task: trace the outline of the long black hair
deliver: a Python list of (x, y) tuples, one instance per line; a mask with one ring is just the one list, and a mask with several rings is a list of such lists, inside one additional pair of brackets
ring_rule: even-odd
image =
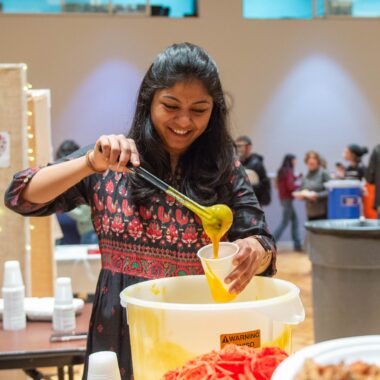
[[(128, 136), (134, 140), (141, 157), (141, 165), (162, 179), (167, 178), (167, 174), (171, 172), (169, 154), (165, 151), (161, 139), (155, 130), (150, 117), (150, 109), (154, 94), (158, 90), (173, 87), (176, 83), (196, 80), (200, 81), (213, 99), (213, 108), (207, 128), (192, 144), (182, 156), (179, 163), (183, 173), (181, 182), (177, 185), (178, 189), (193, 199), (206, 205), (218, 202), (228, 202), (229, 186), (229, 179), (232, 172), (233, 154), (233, 141), (227, 127), (227, 109), (217, 67), (211, 57), (201, 47), (188, 43), (182, 43), (172, 45), (159, 54), (144, 76), (138, 95), (136, 109), (131, 129)], [(140, 178), (131, 175), (133, 195), (138, 202), (146, 200), (152, 196), (157, 190)]]
[(286, 175), (287, 171), (292, 170), (294, 169), (293, 164), (293, 160), (297, 157), (293, 154), (286, 154), (279, 169), (277, 173), (277, 180), (281, 180), (284, 175)]

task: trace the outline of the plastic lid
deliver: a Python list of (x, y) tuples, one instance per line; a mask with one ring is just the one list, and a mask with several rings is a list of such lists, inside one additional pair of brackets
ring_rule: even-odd
[(325, 183), (324, 186), (329, 189), (332, 188), (359, 188), (362, 186), (360, 181), (358, 180), (348, 180), (350, 179), (344, 180), (345, 179), (341, 180), (331, 180)]
[(363, 237), (380, 238), (380, 220), (366, 219), (337, 219), (333, 220), (325, 220), (309, 221), (305, 223), (305, 228), (309, 231), (319, 234), (350, 237)]

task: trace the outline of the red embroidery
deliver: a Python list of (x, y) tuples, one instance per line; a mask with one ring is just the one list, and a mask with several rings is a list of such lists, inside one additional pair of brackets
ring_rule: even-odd
[(93, 197), (94, 203), (96, 210), (101, 211), (104, 209), (104, 205), (100, 199), (99, 198), (99, 197), (97, 193), (94, 193)]
[(124, 231), (124, 224), (121, 215), (116, 215), (113, 220), (111, 224), (111, 228), (113, 232), (115, 232), (117, 236), (120, 234), (122, 234)]
[(106, 183), (105, 188), (105, 189), (108, 194), (112, 194), (114, 190), (114, 184), (112, 180), (111, 179)]
[(187, 226), (185, 229), (184, 233), (182, 235), (182, 240), (184, 243), (189, 245), (195, 243), (197, 240), (197, 235), (198, 235), (194, 226)]
[(152, 214), (151, 209), (147, 209), (146, 207), (142, 206), (140, 206), (139, 209), (139, 213), (141, 217), (145, 220), (150, 220), (152, 218)]
[(171, 224), (167, 230), (166, 233), (166, 239), (169, 243), (173, 244), (177, 242), (178, 238), (178, 231), (175, 225), (173, 224)]
[(110, 213), (114, 214), (116, 212), (117, 208), (117, 202), (116, 200), (114, 204), (112, 201), (112, 197), (111, 196), (107, 196), (106, 200), (107, 208), (108, 209)]
[(156, 222), (151, 222), (148, 227), (147, 230), (147, 236), (154, 241), (161, 239), (162, 235), (162, 232), (160, 227), (158, 223)]
[(165, 211), (164, 206), (160, 206), (158, 209), (158, 219), (163, 223), (168, 223), (170, 220), (170, 215), (169, 217), (170, 212), (168, 213), (163, 212)]
[(176, 218), (176, 220), (180, 225), (184, 225), (188, 223), (188, 217), (182, 215), (182, 211), (181, 209), (177, 209), (175, 214)]
[(107, 234), (109, 232), (110, 226), (110, 220), (107, 214), (105, 214), (102, 219), (102, 227), (103, 231)]
[(122, 201), (122, 211), (124, 215), (128, 217), (129, 216), (133, 215), (133, 207), (129, 206), (127, 198)]
[(136, 216), (128, 225), (128, 227), (127, 227), (129, 235), (133, 237), (134, 240), (136, 240), (140, 238), (143, 232), (143, 226), (139, 219)]

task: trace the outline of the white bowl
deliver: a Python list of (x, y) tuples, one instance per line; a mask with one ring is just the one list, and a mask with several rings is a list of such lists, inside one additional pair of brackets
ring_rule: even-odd
[(316, 363), (324, 365), (331, 364), (336, 364), (343, 362), (347, 364), (359, 360), (369, 364), (374, 364), (380, 366), (380, 335), (371, 335), (369, 336), (364, 336), (344, 338), (326, 341), (310, 346), (304, 348), (289, 357), (279, 365), (273, 374), (271, 380), (294, 380), (295, 376), (300, 372), (306, 359), (310, 358), (314, 359)]

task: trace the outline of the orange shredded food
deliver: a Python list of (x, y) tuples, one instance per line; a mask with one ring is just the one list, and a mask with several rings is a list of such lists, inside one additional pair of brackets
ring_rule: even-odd
[(260, 350), (245, 346), (239, 346), (231, 344), (226, 346), (221, 351), (214, 351), (197, 357), (191, 360), (181, 367), (166, 373), (161, 380), (251, 380), (269, 380), (277, 366), (288, 357), (287, 353), (276, 347), (267, 347)]

